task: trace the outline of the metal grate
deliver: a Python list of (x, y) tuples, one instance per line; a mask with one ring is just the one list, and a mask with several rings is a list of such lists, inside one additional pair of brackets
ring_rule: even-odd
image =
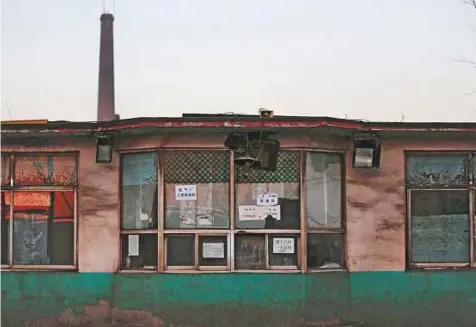
[(228, 151), (169, 151), (165, 153), (165, 183), (170, 184), (194, 184), (217, 183), (227, 183), (229, 180), (229, 155)]
[(278, 153), (277, 166), (276, 171), (266, 171), (255, 169), (249, 169), (248, 174), (245, 175), (244, 166), (235, 166), (235, 179), (237, 183), (299, 183), (299, 152), (283, 151)]

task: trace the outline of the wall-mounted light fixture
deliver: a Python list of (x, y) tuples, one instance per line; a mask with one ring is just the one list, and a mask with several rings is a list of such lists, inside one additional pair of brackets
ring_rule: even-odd
[(110, 135), (101, 135), (97, 137), (96, 154), (96, 163), (110, 163), (112, 160), (112, 147), (113, 149), (112, 140), (112, 136)]
[(353, 145), (353, 168), (372, 168), (377, 169), (380, 167), (380, 163), (381, 145), (380, 140), (377, 135), (369, 134), (363, 134), (354, 136)]

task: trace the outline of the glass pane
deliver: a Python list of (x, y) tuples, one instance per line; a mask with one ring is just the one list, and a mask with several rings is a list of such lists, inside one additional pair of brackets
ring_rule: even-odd
[(252, 169), (247, 173), (242, 166), (235, 166), (235, 175), (236, 183), (235, 187), (237, 208), (236, 206), (236, 227), (244, 229), (262, 228), (271, 229), (300, 229), (300, 223), (299, 157), (298, 152), (283, 151), (278, 153), (277, 171), (268, 171)]
[(128, 235), (121, 235), (122, 256), (121, 269), (129, 270), (130, 269), (156, 269), (158, 265), (158, 238), (157, 234), (132, 234)]
[[(10, 236), (9, 238), (10, 220), (11, 222), (10, 215), (10, 202), (9, 200), (10, 196), (10, 192), (1, 192), (1, 264), (8, 264), (9, 242)], [(8, 203), (6, 197), (8, 195)]]
[(406, 170), (407, 183), (415, 185), (424, 185), (439, 184), (443, 185), (458, 184), (463, 184), (468, 183), (468, 171), (467, 167), (468, 159), (468, 155), (411, 155), (407, 157)]
[(4, 186), (9, 186), (10, 184), (10, 175), (11, 171), (10, 166), (10, 157), (11, 156), (2, 154), (1, 157), (1, 185)]
[(342, 203), (342, 161), (341, 156), (337, 154), (316, 153), (308, 152), (306, 158), (306, 173), (305, 177), (306, 197), (306, 207), (307, 223), (309, 228), (326, 227), (332, 227), (336, 228), (341, 227)]
[(469, 191), (436, 191), (420, 190), (422, 191), (411, 191), (411, 246), (412, 250), (411, 257), (413, 263), (463, 263), (468, 262), (469, 258)]
[(146, 153), (127, 154), (122, 157), (122, 229), (156, 229), (158, 224), (157, 211), (158, 186), (157, 177), (157, 152), (150, 152)]
[(166, 201), (165, 228), (229, 228), (229, 152), (225, 151), (170, 151), (165, 153), (165, 197)]
[(27, 155), (15, 156), (15, 168), (14, 183), (16, 185), (75, 185), (77, 182), (77, 157), (74, 155), (48, 154), (44, 155)]
[(237, 234), (235, 237), (235, 268), (238, 269), (262, 270), (266, 269), (265, 239), (265, 235), (241, 235)]
[(297, 256), (298, 250), (298, 237), (291, 235), (269, 235), (268, 250), (269, 255), (270, 253), (269, 264), (272, 266), (298, 266)]
[(309, 269), (340, 269), (344, 267), (344, 238), (343, 234), (324, 234), (316, 233), (316, 234), (307, 234), (307, 264)]
[[(15, 192), (13, 202), (14, 219), (13, 228), (13, 263), (24, 265), (73, 265), (74, 249), (74, 192), (68, 191), (63, 192)], [(6, 202), (10, 204), (10, 194), (5, 193)]]
[(167, 266), (195, 266), (195, 242), (194, 235), (168, 235), (167, 238)]
[(472, 161), (472, 165), (473, 179), (473, 183), (476, 183), (476, 153), (473, 153)]
[(199, 239), (199, 266), (227, 266), (227, 236), (200, 236)]

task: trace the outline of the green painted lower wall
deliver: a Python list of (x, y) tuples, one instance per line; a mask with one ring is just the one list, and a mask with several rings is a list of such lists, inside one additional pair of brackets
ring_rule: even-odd
[(84, 314), (85, 306), (107, 301), (113, 307), (121, 309), (144, 310), (162, 319), (166, 324), (207, 326), (284, 326), (329, 325), (346, 322), (352, 325), (381, 326), (476, 326), (476, 271), (441, 272), (376, 272), (297, 274), (127, 274), (28, 272), (5, 272), (1, 273), (2, 304), (2, 326), (19, 326), (21, 322), (44, 317), (57, 317), (71, 308), (76, 316)]

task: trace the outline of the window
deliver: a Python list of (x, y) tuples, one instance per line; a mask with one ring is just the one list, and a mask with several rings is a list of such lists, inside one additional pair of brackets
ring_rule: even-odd
[(342, 201), (343, 197), (343, 158), (342, 154), (284, 150), (279, 151), (276, 171), (248, 170), (233, 164), (231, 151), (226, 150), (202, 149), (198, 150), (170, 149), (121, 155), (121, 271), (153, 271), (166, 272), (189, 271), (279, 271), (283, 272), (344, 269), (344, 231)]
[(236, 203), (235, 216), (235, 226), (238, 234), (235, 235), (235, 269), (260, 270), (269, 269), (299, 269), (300, 237), (301, 226), (300, 211), (300, 153), (293, 151), (280, 151), (278, 155), (278, 163), (275, 171), (250, 170), (246, 171), (243, 166), (235, 166), (235, 199)]
[(229, 269), (228, 258), (228, 243), (230, 223), (229, 196), (230, 155), (228, 151), (218, 150), (172, 150), (164, 152), (165, 162), (164, 172), (165, 206), (165, 234), (166, 250), (165, 265), (166, 270), (179, 270), (183, 269), (204, 270), (224, 270)]
[(121, 270), (156, 270), (158, 267), (158, 251), (159, 247), (158, 232), (158, 159), (156, 151), (139, 153), (126, 154), (121, 156), (121, 263)]
[(474, 174), (470, 174), (474, 160), (474, 155), (470, 153), (452, 153), (436, 154), (432, 153), (414, 154), (409, 153), (407, 157), (406, 164), (406, 181), (408, 192), (409, 246), (409, 262), (411, 266), (468, 266), (475, 260), (470, 256), (472, 246), (471, 231), (474, 227), (471, 217), (474, 217), (474, 207), (470, 206), (470, 199), (475, 197), (471, 186), (474, 182)]
[(76, 231), (75, 227), (76, 215), (77, 161), (77, 156), (72, 154), (53, 154), (34, 154), (2, 155), (2, 182), (1, 205), (2, 251), (1, 259), (2, 267), (7, 268), (66, 269), (73, 269), (76, 264), (75, 248)]
[(343, 167), (342, 163), (343, 159), (340, 154), (313, 152), (306, 152), (305, 173), (306, 215), (307, 227), (307, 266), (309, 270), (320, 269), (342, 269), (344, 266), (344, 234), (342, 214), (342, 199)]

